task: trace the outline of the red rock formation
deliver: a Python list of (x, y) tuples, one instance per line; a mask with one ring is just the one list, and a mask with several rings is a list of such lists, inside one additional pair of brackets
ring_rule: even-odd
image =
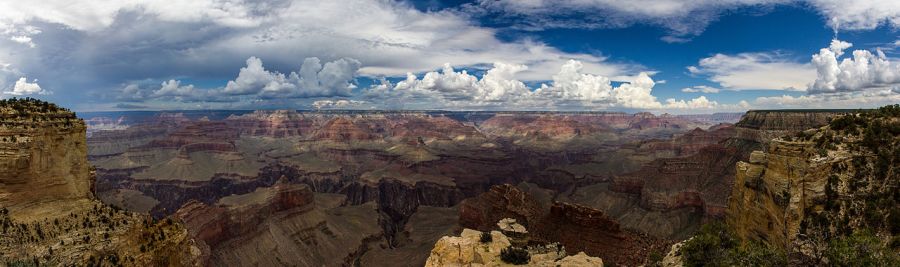
[(582, 251), (589, 255), (601, 257), (605, 261), (619, 265), (636, 266), (642, 263), (654, 245), (662, 244), (662, 242), (656, 242), (648, 237), (639, 235), (622, 230), (617, 222), (599, 210), (580, 205), (560, 202), (555, 202), (551, 208), (549, 213), (535, 226), (529, 229), (532, 240), (539, 240), (545, 242), (558, 242), (564, 246), (568, 252)]
[(695, 207), (710, 211), (707, 216), (721, 216), (721, 209), (726, 206), (726, 198), (733, 179), (728, 179), (734, 175), (733, 168), (728, 167), (738, 161), (741, 156), (737, 149), (727, 147), (720, 145), (710, 145), (701, 149), (695, 154), (687, 157), (658, 159), (636, 172), (613, 178), (609, 189), (613, 191), (640, 195), (641, 205), (644, 209), (662, 211), (688, 207)]
[(392, 137), (396, 137), (404, 139), (425, 138), (434, 138), (448, 140), (460, 136), (482, 136), (473, 126), (466, 125), (459, 121), (443, 116), (426, 116), (390, 116), (388, 121)]
[(503, 184), (493, 186), (486, 192), (475, 198), (469, 198), (460, 203), (460, 224), (464, 227), (481, 231), (489, 231), (495, 228), (498, 221), (504, 218), (512, 218), (526, 226), (536, 223), (546, 211), (540, 205), (537, 201), (515, 186), (507, 184)]
[(313, 131), (314, 127), (314, 120), (292, 110), (276, 110), (274, 111), (256, 111), (252, 113), (239, 116), (231, 116), (225, 120), (232, 128), (238, 129), (241, 135), (258, 136), (264, 136), (276, 138), (305, 135)]
[(191, 144), (187, 144), (181, 147), (180, 149), (182, 153), (192, 153), (202, 151), (230, 152), (235, 150), (234, 144), (230, 143), (193, 143)]
[(482, 129), (489, 133), (504, 136), (521, 136), (530, 137), (534, 136), (545, 139), (554, 138), (562, 138), (583, 135), (587, 135), (608, 130), (610, 128), (603, 124), (593, 123), (588, 119), (584, 118), (580, 118), (576, 115), (571, 116), (567, 115), (542, 115), (536, 116), (527, 114), (525, 115), (498, 115), (486, 121), (481, 125)]
[(616, 221), (598, 210), (581, 205), (558, 202), (552, 204), (539, 202), (535, 196), (509, 184), (493, 185), (490, 190), (474, 198), (464, 200), (460, 205), (460, 225), (466, 228), (485, 230), (496, 230), (496, 225), (499, 220), (505, 218), (513, 218), (525, 225), (530, 234), (528, 236), (532, 242), (545, 243), (559, 242), (570, 252), (583, 251), (589, 255), (598, 256), (609, 262), (618, 264), (639, 265), (655, 244), (663, 244), (648, 237), (622, 230)]
[(210, 250), (214, 250), (218, 244), (226, 240), (232, 239), (255, 230), (258, 224), (270, 216), (278, 212), (294, 209), (298, 212), (308, 211), (313, 208), (313, 193), (306, 185), (279, 183), (270, 188), (261, 188), (252, 193), (227, 197), (212, 205), (208, 205), (195, 201), (190, 201), (175, 213), (175, 217), (181, 220), (186, 226), (192, 236), (207, 245)]
[(761, 143), (766, 143), (770, 140), (782, 136), (791, 134), (808, 129), (821, 127), (828, 123), (830, 119), (846, 112), (836, 111), (805, 111), (801, 112), (788, 110), (756, 111), (750, 110), (736, 125), (738, 130), (736, 134), (736, 138)]
[(338, 117), (328, 121), (320, 128), (315, 132), (315, 138), (319, 140), (344, 141), (363, 140), (371, 140), (377, 137), (373, 132), (372, 125), (367, 122), (360, 122), (358, 123), (346, 117)]

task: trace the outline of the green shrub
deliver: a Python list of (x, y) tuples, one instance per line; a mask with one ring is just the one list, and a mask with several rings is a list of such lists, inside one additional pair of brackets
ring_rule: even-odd
[(856, 231), (850, 236), (841, 237), (831, 241), (826, 251), (826, 255), (831, 265), (838, 266), (900, 266), (900, 259), (896, 253), (882, 244), (880, 240), (869, 230), (864, 229)]
[(516, 265), (522, 265), (527, 264), (530, 260), (530, 256), (528, 251), (522, 248), (514, 247), (511, 246), (501, 250), (501, 260), (506, 263)]
[(483, 243), (489, 243), (493, 241), (492, 238), (492, 236), (490, 232), (482, 232), (480, 236), (480, 242)]
[(690, 240), (686, 242), (680, 251), (684, 261), (685, 266), (785, 266), (787, 262), (786, 254), (778, 249), (758, 242), (752, 241), (742, 245), (722, 222), (714, 222), (702, 226), (700, 231)]

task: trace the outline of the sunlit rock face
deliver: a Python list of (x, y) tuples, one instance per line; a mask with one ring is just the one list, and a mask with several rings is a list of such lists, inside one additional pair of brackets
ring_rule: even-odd
[(21, 211), (27, 211), (36, 216), (42, 212), (34, 207), (53, 202), (63, 203), (74, 200), (85, 199), (91, 196), (91, 182), (87, 160), (86, 127), (83, 121), (76, 118), (74, 113), (61, 109), (50, 110), (40, 105), (22, 105), (18, 109), (26, 112), (18, 112), (11, 106), (0, 107), (0, 206), (7, 207), (15, 213), (25, 216)]
[(128, 212), (101, 202), (92, 195), (94, 177), (89, 168), (85, 124), (72, 113), (53, 104), (31, 99), (25, 100), (0, 100), (0, 220), (2, 227), (0, 238), (0, 257), (5, 265), (76, 266), (100, 264), (111, 265), (113, 260), (126, 259), (133, 265), (200, 266), (199, 252), (181, 224), (171, 221), (152, 221), (148, 215)]
[(256, 111), (249, 114), (229, 116), (225, 121), (232, 127), (238, 129), (242, 135), (261, 136), (279, 138), (283, 137), (298, 136), (306, 134), (313, 129), (314, 120), (306, 117), (296, 111), (284, 110), (276, 110), (272, 111)]
[(465, 228), (459, 236), (445, 236), (438, 240), (424, 266), (428, 267), (451, 266), (569, 266), (604, 266), (602, 258), (596, 257), (591, 257), (582, 252), (569, 256), (555, 245), (533, 247), (529, 249), (530, 260), (525, 265), (515, 265), (504, 262), (501, 258), (501, 251), (511, 245), (510, 238), (498, 231), (492, 231), (486, 234), (491, 235), (491, 241), (485, 242), (481, 241), (482, 232)]
[(762, 143), (766, 143), (770, 140), (787, 135), (808, 129), (821, 127), (828, 123), (830, 119), (838, 115), (846, 113), (839, 111), (776, 111), (748, 111), (736, 125), (737, 129), (737, 138)]
[(557, 242), (569, 249), (569, 252), (582, 252), (592, 256), (597, 256), (618, 264), (640, 264), (648, 252), (654, 248), (655, 239), (622, 229), (618, 223), (602, 211), (582, 205), (562, 202), (551, 202), (546, 192), (523, 184), (519, 187), (506, 184), (493, 186), (489, 191), (477, 197), (468, 199), (460, 204), (460, 223), (463, 227), (488, 231), (498, 228), (495, 221), (512, 220), (525, 226), (530, 242), (549, 243)]
[(814, 151), (811, 143), (799, 142), (777, 141), (769, 143), (769, 152), (756, 151), (752, 153), (748, 161), (736, 164), (736, 178), (729, 205), (727, 221), (739, 237), (746, 239), (765, 240), (770, 243), (785, 246), (791, 242), (798, 233), (805, 209), (812, 208), (814, 199), (824, 198), (824, 187), (829, 173), (832, 169), (830, 164), (816, 164), (809, 161)]

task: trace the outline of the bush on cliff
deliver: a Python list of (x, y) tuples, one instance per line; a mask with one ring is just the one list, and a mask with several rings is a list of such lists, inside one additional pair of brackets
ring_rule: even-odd
[(514, 247), (510, 246), (502, 250), (500, 255), (503, 262), (515, 265), (522, 265), (527, 264), (530, 260), (530, 256), (528, 251), (523, 248)]
[(854, 232), (852, 235), (841, 237), (831, 241), (826, 252), (826, 256), (829, 260), (829, 264), (835, 266), (900, 266), (900, 256), (882, 243), (883, 242), (869, 230), (863, 229)]
[(493, 241), (492, 236), (490, 232), (482, 232), (480, 236), (480, 242), (483, 243), (489, 243)]
[(724, 224), (720, 222), (714, 222), (702, 226), (700, 231), (691, 239), (685, 243), (680, 252), (683, 258), (685, 266), (785, 266), (787, 262), (786, 254), (777, 249), (758, 242), (750, 242), (742, 245)]

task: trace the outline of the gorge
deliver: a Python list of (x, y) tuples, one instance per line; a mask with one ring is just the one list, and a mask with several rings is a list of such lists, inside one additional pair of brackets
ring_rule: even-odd
[[(810, 239), (811, 233), (851, 231), (829, 222), (844, 220), (849, 224), (876, 226), (877, 233), (894, 234), (895, 191), (871, 186), (874, 181), (894, 189), (895, 180), (872, 178), (871, 173), (891, 171), (882, 167), (891, 149), (871, 155), (869, 142), (889, 142), (895, 119), (841, 111), (749, 111), (736, 122), (710, 119), (735, 116), (686, 116), (614, 113), (462, 112), (346, 112), (259, 111), (230, 114), (202, 112), (188, 113), (161, 113), (141, 119), (90, 118), (97, 121), (132, 121), (113, 129), (97, 129), (88, 138), (84, 121), (53, 104), (31, 101), (5, 103), (3, 127), (3, 176), (0, 199), (3, 209), (4, 230), (13, 229), (2, 241), (5, 262), (23, 261), (62, 264), (95, 261), (173, 265), (423, 266), (449, 253), (441, 242), (470, 242), (467, 238), (497, 230), (497, 222), (510, 217), (527, 228), (534, 264), (542, 261), (544, 246), (559, 245), (566, 253), (550, 257), (615, 265), (635, 266), (660, 263), (655, 255), (667, 254), (670, 246), (705, 232), (701, 225), (723, 221), (738, 241), (760, 242), (790, 253), (793, 263), (815, 265), (823, 262), (822, 241)], [(870, 121), (877, 121), (889, 129), (883, 134), (868, 134)], [(847, 219), (847, 214), (871, 214), (863, 220)], [(71, 252), (86, 248), (93, 252), (79, 256)], [(697, 244), (686, 240), (687, 251)]]

